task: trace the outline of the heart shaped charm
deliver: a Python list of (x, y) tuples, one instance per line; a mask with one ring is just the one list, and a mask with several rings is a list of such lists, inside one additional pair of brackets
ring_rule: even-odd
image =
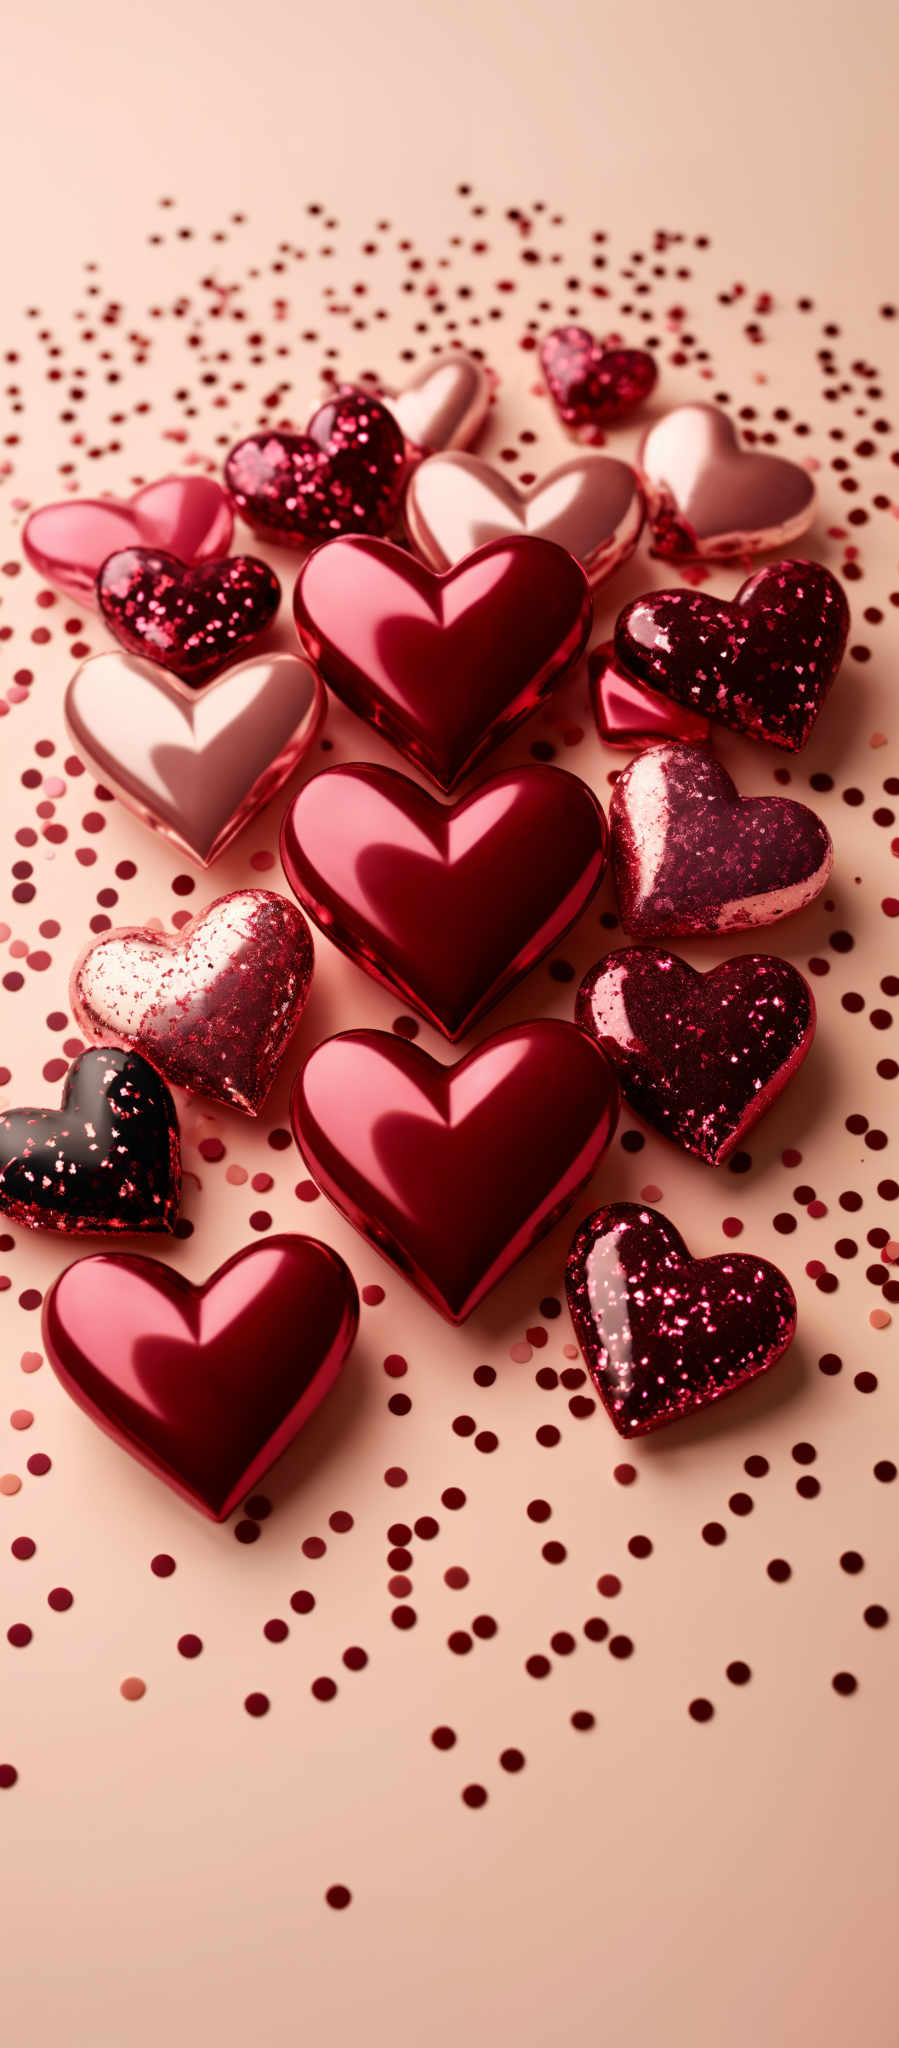
[(295, 1084), (291, 1106), (294, 1131), (311, 1173), (336, 1206), (452, 1323), (462, 1322), (511, 1267), (554, 1225), (592, 1173), (612, 1134), (618, 1110), (615, 1074), (596, 1045), (572, 1024), (542, 1019), (501, 1031), (449, 1069), (392, 1033), (352, 1031), (324, 1041), (308, 1056)]
[(731, 1394), (768, 1369), (783, 1355), (796, 1332), (796, 1301), (788, 1281), (775, 1265), (751, 1255), (728, 1254), (694, 1261), (677, 1230), (660, 1212), (628, 1203), (613, 1203), (596, 1210), (579, 1229), (569, 1253), (566, 1275), (568, 1301), (577, 1340), (606, 1411), (622, 1437), (644, 1435)]
[(324, 691), (312, 667), (300, 658), (286, 654), (258, 657), (231, 669), (200, 693), (150, 663), (114, 652), (85, 660), (68, 685), (64, 705), (67, 728), (79, 753), (128, 808), (205, 867), (212, 864), (254, 815), (279, 790), (311, 746), (324, 718)]
[(485, 421), (491, 400), (491, 379), (483, 364), (462, 351), (441, 354), (425, 364), (397, 394), (385, 394), (385, 403), (402, 430), (408, 454), (415, 456), (452, 448), (466, 448), (475, 440)]
[(576, 1021), (594, 1036), (615, 1067), (623, 1095), (632, 1108), (661, 1133), (714, 1167), (723, 1163), (767, 1111), (810, 1051), (815, 1031), (815, 1008), (811, 990), (802, 975), (786, 959), (744, 954), (701, 974), (675, 955), (652, 947), (613, 950), (585, 976), (577, 996)]
[(554, 329), (540, 344), (539, 357), (546, 383), (562, 423), (582, 440), (589, 440), (591, 434), (626, 415), (646, 400), (656, 384), (658, 372), (655, 359), (650, 352), (598, 343), (589, 330), (574, 324)]
[(98, 603), (107, 625), (126, 650), (162, 666), (193, 687), (203, 683), (250, 646), (275, 617), (280, 601), (280, 584), (268, 565), (250, 556), (236, 556), (191, 570), (170, 554), (135, 547), (112, 556), (104, 563), (97, 580)]
[(644, 485), (655, 553), (671, 559), (726, 560), (789, 545), (809, 528), (817, 508), (814, 480), (804, 468), (782, 457), (741, 449), (737, 432), (728, 416), (712, 405), (692, 404), (676, 408), (648, 429), (639, 450), (638, 465)]
[(414, 548), (433, 569), (443, 570), (497, 537), (526, 534), (554, 542), (579, 560), (591, 585), (605, 580), (634, 552), (645, 514), (640, 488), (633, 471), (615, 459), (589, 451), (550, 472), (524, 492), (484, 460), (456, 451), (431, 456), (414, 470), (408, 484), (404, 506), (406, 524)]
[(850, 624), (848, 604), (840, 582), (822, 565), (782, 560), (757, 572), (729, 603), (698, 590), (683, 588), (649, 592), (624, 608), (615, 627), (615, 652), (620, 663), (643, 683), (675, 702), (750, 736), (795, 752), (805, 744), (842, 661)]
[(584, 782), (556, 767), (530, 766), (509, 770), (479, 785), (469, 797), (446, 806), (397, 772), (368, 765), (336, 766), (313, 778), (288, 809), (282, 833), (282, 862), (295, 895), (327, 936), (453, 1041), (469, 1030), (548, 950), (583, 910), (597, 888), (605, 866), (607, 834), (602, 808)]
[(747, 929), (772, 923), (804, 907), (820, 893), (831, 871), (834, 850), (827, 830), (814, 811), (792, 800), (772, 797), (740, 798), (726, 769), (705, 750), (671, 743), (649, 749), (631, 762), (616, 782), (610, 806), (612, 864), (621, 922), (632, 936), (646, 938)]
[(91, 942), (76, 963), (70, 982), (70, 1000), (77, 1027), (96, 1042), (131, 1046), (171, 1082), (256, 1115), (266, 1097), (276, 1069), (306, 1004), (313, 968), (313, 948), (308, 926), (299, 912), (279, 894), (251, 888), (225, 894), (173, 936), (141, 928), (112, 930)]
[(236, 1254), (199, 1286), (154, 1259), (123, 1253), (79, 1259), (65, 1270), (47, 1296), (43, 1314), (44, 1344), (56, 1375), (75, 1402), (110, 1437), (197, 1508), (219, 1522), (258, 1484), (267, 1468), (281, 1455), (336, 1380), (354, 1339), (358, 1323), (358, 1296), (349, 1269), (334, 1251), (310, 1238), (277, 1234)]
[(167, 477), (141, 488), (129, 499), (70, 500), (41, 507), (30, 515), (22, 532), (22, 547), (35, 570), (85, 605), (97, 606), (96, 577), (108, 556), (135, 546), (172, 552), (181, 562), (194, 565), (226, 555), (231, 543), (234, 514), (220, 483), (205, 476)]
[(613, 643), (609, 640), (591, 650), (587, 666), (592, 706), (599, 736), (607, 746), (633, 751), (671, 739), (700, 745), (709, 737), (709, 723), (706, 718), (645, 688), (626, 673), (616, 658)]
[(592, 619), (590, 592), (581, 569), (562, 549), (548, 542), (522, 536), (491, 544), (440, 578), (392, 543), (356, 537), (335, 541), (313, 552), (298, 575), (293, 605), (301, 642), (334, 692), (447, 792), (528, 715), (584, 650)]
[(405, 445), (402, 431), (390, 411), (369, 394), (346, 388), (317, 408), (304, 435), (282, 432), (262, 432), (248, 437), (233, 447), (225, 463), (225, 481), (235, 507), (255, 532), (283, 545), (302, 545), (345, 533), (384, 533), (394, 522), (406, 467)]
[(174, 1104), (163, 1079), (135, 1052), (119, 1049), (86, 1051), (74, 1061), (65, 1080), (60, 1111), (32, 1108), (10, 1110), (0, 1117), (0, 1210), (21, 1225), (70, 1233), (157, 1233), (171, 1231), (177, 1218), (181, 1179), (179, 1134)]

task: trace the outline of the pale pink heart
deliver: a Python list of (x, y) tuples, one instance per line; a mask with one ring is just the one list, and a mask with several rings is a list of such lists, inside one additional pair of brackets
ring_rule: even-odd
[(782, 457), (743, 448), (730, 417), (712, 405), (696, 404), (678, 407), (651, 426), (643, 437), (638, 459), (656, 553), (667, 558), (725, 560), (788, 545), (807, 530), (816, 512), (816, 491), (812, 477), (803, 467)]
[(64, 707), (67, 726), (77, 750), (126, 806), (204, 866), (211, 865), (246, 823), (280, 788), (309, 748), (320, 727), (326, 706), (323, 687), (310, 663), (289, 654), (260, 656), (233, 667), (201, 691), (183, 684), (169, 672), (135, 656), (114, 651), (84, 661), (68, 685)]
[(233, 533), (233, 514), (226, 493), (215, 479), (198, 476), (172, 476), (144, 486), (129, 499), (74, 499), (40, 507), (29, 516), (22, 533), (23, 550), (37, 572), (85, 605), (97, 607), (96, 578), (104, 562), (115, 553), (134, 547), (164, 549), (192, 567), (226, 554)]
[(405, 521), (414, 548), (432, 568), (443, 571), (493, 538), (526, 532), (556, 542), (579, 560), (592, 585), (607, 579), (635, 549), (644, 519), (643, 495), (634, 472), (621, 461), (590, 451), (565, 462), (525, 491), (518, 488), (487, 462), (459, 451), (436, 454), (420, 464), (409, 479), (404, 506)]
[(475, 439), (486, 418), (491, 398), (491, 379), (484, 365), (463, 351), (442, 354), (426, 364), (395, 394), (385, 393), (384, 400), (400, 427), (411, 450), (428, 454), (442, 450), (467, 448)]

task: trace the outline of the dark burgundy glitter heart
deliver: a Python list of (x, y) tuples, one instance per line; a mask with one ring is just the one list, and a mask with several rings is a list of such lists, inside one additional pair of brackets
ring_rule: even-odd
[(268, 565), (253, 557), (240, 555), (190, 569), (170, 553), (135, 547), (107, 558), (97, 579), (97, 595), (104, 618), (117, 639), (128, 650), (168, 669), (187, 684), (201, 684), (243, 654), (275, 617), (280, 600), (280, 583)]
[(60, 1110), (26, 1108), (9, 1111), (0, 1121), (0, 1210), (28, 1228), (51, 1227), (66, 1233), (159, 1233), (171, 1230), (177, 1217), (181, 1178), (179, 1133), (174, 1103), (165, 1082), (139, 1054), (118, 1048), (88, 1050), (74, 1061), (65, 1080)]
[(576, 1020), (596, 1039), (615, 1065), (625, 1100), (655, 1128), (713, 1166), (722, 1164), (780, 1093), (810, 1051), (815, 1029), (815, 1008), (810, 988), (798, 970), (785, 960), (765, 955), (741, 955), (703, 974), (670, 952), (650, 947), (614, 950), (587, 974), (577, 995)]
[(573, 431), (601, 427), (633, 410), (648, 397), (658, 379), (655, 359), (648, 351), (607, 346), (597, 342), (588, 330), (575, 324), (554, 329), (541, 344), (539, 354), (546, 383), (563, 424)]
[(694, 1261), (675, 1227), (660, 1212), (629, 1203), (614, 1203), (598, 1209), (579, 1228), (567, 1261), (566, 1286), (575, 1334), (606, 1411), (621, 1436), (631, 1437), (648, 1433), (728, 1395), (770, 1368), (790, 1345), (796, 1329), (796, 1304), (791, 1285), (775, 1265), (754, 1256), (730, 1254)]
[(300, 545), (346, 533), (384, 534), (394, 521), (406, 468), (405, 439), (393, 415), (372, 396), (349, 388), (324, 403), (314, 414), (304, 435), (276, 432), (251, 435), (232, 448), (225, 463), (225, 483), (240, 514), (256, 532), (283, 543)]
[(761, 570), (744, 583), (731, 603), (697, 590), (682, 588), (652, 592), (631, 602), (620, 614), (615, 628), (615, 652), (622, 665), (646, 686), (727, 726), (794, 752), (805, 744), (842, 661), (850, 624), (848, 604), (840, 582), (820, 564), (785, 560)]

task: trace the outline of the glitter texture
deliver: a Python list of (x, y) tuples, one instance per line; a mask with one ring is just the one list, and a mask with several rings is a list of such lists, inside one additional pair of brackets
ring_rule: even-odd
[(60, 1111), (29, 1108), (8, 1111), (0, 1120), (0, 1209), (21, 1225), (73, 1233), (155, 1233), (171, 1231), (177, 1218), (181, 1178), (179, 1132), (174, 1104), (164, 1081), (136, 1052), (114, 1049), (88, 1051), (75, 1060), (66, 1077)]
[(638, 457), (656, 554), (669, 558), (725, 560), (788, 545), (809, 528), (816, 510), (816, 488), (808, 471), (782, 457), (742, 449), (734, 426), (726, 414), (711, 405), (693, 404), (675, 408), (646, 431)]
[(261, 536), (295, 546), (345, 533), (385, 533), (394, 521), (406, 466), (404, 435), (392, 413), (373, 396), (346, 388), (317, 409), (304, 435), (282, 432), (252, 434), (238, 443), (226, 458), (225, 475), (226, 486), (242, 518)]
[(78, 751), (130, 810), (205, 867), (213, 863), (261, 807), (276, 793), (311, 747), (325, 716), (325, 692), (310, 663), (289, 654), (259, 655), (232, 668), (200, 692), (147, 661), (116, 652), (94, 656), (83, 663), (69, 683), (64, 700), (65, 720)]
[(282, 831), (282, 864), (299, 901), (329, 938), (453, 1040), (469, 1030), (535, 963), (581, 913), (599, 885), (606, 863), (607, 829), (600, 805), (581, 779), (546, 765), (511, 769), (479, 785), (470, 796), (447, 806), (395, 771), (362, 765), (332, 768), (312, 779), (289, 808)]
[(771, 923), (802, 908), (821, 892), (831, 871), (833, 852), (829, 834), (815, 812), (791, 800), (771, 797), (740, 798), (725, 768), (700, 748), (674, 744), (651, 748), (636, 758), (616, 781), (610, 807), (611, 853), (620, 916), (625, 929), (637, 938), (746, 929)]
[(104, 1254), (77, 1261), (62, 1273), (47, 1297), (42, 1326), (48, 1357), (67, 1392), (101, 1428), (193, 1505), (221, 1521), (283, 1451), (333, 1384), (352, 1344), (358, 1323), (358, 1296), (352, 1276), (338, 1253), (308, 1237), (282, 1235), (240, 1251), (199, 1287), (151, 1258), (127, 1254)]
[(567, 552), (548, 541), (521, 535), (491, 543), (440, 577), (389, 542), (357, 538), (335, 541), (313, 552), (297, 578), (293, 605), (300, 640), (326, 682), (344, 702), (447, 791), (528, 715), (584, 650), (592, 619), (592, 603), (584, 574)]
[(105, 561), (113, 554), (136, 547), (165, 550), (191, 566), (226, 555), (231, 543), (234, 516), (224, 490), (214, 479), (194, 476), (163, 478), (138, 490), (130, 499), (80, 499), (43, 506), (31, 514), (22, 531), (22, 549), (37, 572), (85, 605), (97, 606), (96, 579)]
[(820, 564), (785, 560), (756, 572), (729, 603), (705, 593), (681, 588), (650, 593), (630, 603), (620, 614), (615, 631), (615, 652), (619, 662), (645, 685), (677, 703), (750, 736), (795, 752), (805, 744), (843, 659), (850, 623), (848, 603), (839, 581)]
[(550, 540), (567, 549), (581, 563), (591, 585), (604, 581), (634, 552), (645, 518), (642, 494), (635, 474), (625, 463), (589, 450), (552, 470), (527, 489), (521, 489), (488, 462), (469, 454), (449, 452), (432, 456), (412, 472), (404, 502), (404, 518), (414, 548), (433, 569), (444, 570), (494, 538), (524, 533)]
[(675, 1227), (659, 1212), (628, 1203), (612, 1203), (597, 1210), (579, 1229), (569, 1253), (566, 1275), (567, 1294), (576, 1336), (605, 1409), (618, 1432), (627, 1438), (648, 1433), (733, 1392), (771, 1367), (789, 1346), (796, 1329), (796, 1302), (786, 1277), (771, 1263), (748, 1255), (728, 1254), (694, 1261)]
[(449, 1069), (403, 1039), (372, 1030), (343, 1033), (314, 1048), (296, 1079), (291, 1106), (294, 1131), (310, 1172), (344, 1215), (452, 1322), (461, 1322), (496, 1283), (557, 1221), (593, 1172), (614, 1131), (619, 1097), (613, 1070), (595, 1044), (572, 1024), (541, 1019), (499, 1032)]
[(589, 330), (574, 324), (553, 329), (540, 344), (539, 357), (546, 383), (563, 425), (583, 440), (589, 440), (592, 432), (634, 410), (645, 401), (655, 386), (658, 373), (655, 359), (648, 351), (599, 344)]
[(587, 663), (590, 695), (599, 736), (606, 745), (632, 751), (670, 739), (701, 745), (708, 737), (709, 723), (707, 718), (644, 687), (627, 674), (616, 658), (614, 644), (608, 640), (591, 650)]
[(305, 1007), (313, 970), (313, 948), (308, 926), (299, 911), (279, 894), (245, 889), (222, 896), (174, 937), (137, 928), (115, 930), (87, 946), (71, 976), (70, 997), (75, 1020), (87, 1036), (103, 1044), (129, 1044), (171, 1081), (255, 1115), (262, 1106), (283, 1053)]
[(98, 603), (108, 626), (126, 650), (170, 670), (188, 685), (201, 684), (243, 653), (272, 621), (280, 603), (280, 583), (268, 565), (253, 557), (240, 555), (198, 568), (188, 568), (172, 554), (137, 547), (109, 557), (97, 578)]
[(625, 1101), (658, 1130), (712, 1166), (721, 1165), (775, 1100), (810, 1051), (816, 1028), (812, 993), (802, 975), (788, 961), (765, 955), (743, 955), (702, 974), (675, 955), (655, 948), (626, 948), (609, 953), (585, 978), (577, 995), (577, 1022), (594, 1036), (615, 1066)]

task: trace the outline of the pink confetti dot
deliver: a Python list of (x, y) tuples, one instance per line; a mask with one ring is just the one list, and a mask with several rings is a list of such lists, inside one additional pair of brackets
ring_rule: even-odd
[(138, 1676), (129, 1676), (122, 1680), (119, 1690), (123, 1699), (130, 1702), (135, 1702), (139, 1700), (145, 1695), (146, 1689), (145, 1681)]
[(10, 1424), (16, 1431), (24, 1431), (31, 1427), (34, 1421), (34, 1415), (29, 1409), (21, 1408), (13, 1411), (10, 1416)]

